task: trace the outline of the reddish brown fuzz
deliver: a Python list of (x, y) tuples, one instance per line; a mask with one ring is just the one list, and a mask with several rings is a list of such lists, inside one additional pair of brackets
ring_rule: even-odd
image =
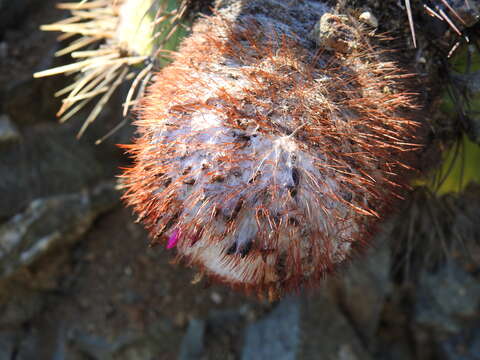
[(409, 158), (417, 147), (415, 137), (418, 124), (408, 118), (414, 108), (412, 94), (404, 90), (404, 74), (378, 50), (370, 45), (368, 37), (351, 18), (327, 13), (327, 7), (315, 1), (292, 2), (292, 10), (279, 13), (277, 0), (239, 2), (245, 6), (220, 8), (214, 16), (203, 19), (194, 27), (192, 35), (184, 41), (172, 64), (158, 73), (138, 111), (138, 139), (128, 148), (135, 164), (122, 175), (127, 187), (125, 198), (149, 230), (154, 240), (176, 249), (178, 257), (216, 279), (241, 289), (274, 298), (305, 285), (317, 284), (320, 278), (348, 260), (358, 248), (368, 243), (376, 229), (404, 188), (404, 172), (412, 167)]

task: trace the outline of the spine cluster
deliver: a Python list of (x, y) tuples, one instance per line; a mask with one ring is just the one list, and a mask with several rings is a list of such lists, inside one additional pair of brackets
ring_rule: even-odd
[(405, 76), (393, 62), (385, 61), (383, 52), (371, 46), (365, 31), (350, 17), (331, 14), (326, 6), (317, 1), (250, 0), (225, 2), (212, 16), (201, 19), (194, 27), (192, 35), (184, 41), (172, 64), (157, 74), (138, 110), (138, 136), (134, 144), (127, 147), (135, 163), (122, 175), (127, 188), (125, 199), (143, 221), (154, 240), (176, 250), (179, 257), (217, 280), (245, 290), (276, 297), (305, 285), (312, 285), (352, 256), (355, 250), (367, 244), (392, 202), (402, 191), (405, 171), (411, 168), (411, 152), (417, 148), (415, 135), (419, 124), (409, 118), (414, 107), (413, 95), (403, 89)]

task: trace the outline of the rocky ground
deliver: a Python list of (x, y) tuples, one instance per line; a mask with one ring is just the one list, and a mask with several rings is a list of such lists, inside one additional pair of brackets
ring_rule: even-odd
[(125, 127), (102, 145), (94, 146), (95, 140), (103, 135), (121, 119), (117, 106), (112, 105), (79, 141), (75, 137), (82, 117), (65, 124), (58, 124), (54, 116), (60, 102), (51, 95), (66, 84), (62, 77), (34, 80), (31, 73), (63, 62), (52, 55), (59, 46), (53, 34), (39, 32), (38, 25), (58, 20), (63, 14), (54, 8), (55, 0), (0, 2), (0, 360), (54, 359), (58, 360), (117, 359), (121, 360), (168, 359), (229, 359), (428, 360), (480, 360), (480, 252), (475, 242), (480, 236), (480, 189), (472, 185), (463, 196), (449, 198), (457, 212), (436, 217), (451, 238), (461, 234), (461, 240), (448, 249), (448, 261), (431, 262), (432, 247), (441, 247), (449, 239), (426, 240), (434, 225), (428, 222), (411, 230), (412, 246), (397, 243), (392, 233), (405, 224), (405, 214), (416, 219), (428, 210), (412, 204), (389, 223), (378, 237), (375, 246), (343, 272), (325, 282), (319, 290), (295, 295), (273, 304), (256, 300), (198, 279), (194, 271), (171, 263), (170, 253), (159, 247), (150, 248), (144, 231), (121, 204), (115, 181), (118, 167), (127, 161), (115, 144), (128, 142), (133, 130)]

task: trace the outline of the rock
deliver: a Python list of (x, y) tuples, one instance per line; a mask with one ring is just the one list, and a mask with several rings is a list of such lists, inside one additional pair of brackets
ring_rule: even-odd
[(245, 342), (242, 354), (242, 359), (247, 360), (266, 359), (293, 360), (297, 359), (297, 354), (299, 350), (300, 340), (300, 300), (297, 296), (283, 299), (272, 312), (260, 320), (247, 326), (245, 330)]
[(54, 93), (62, 86), (62, 79), (53, 78), (51, 79), (39, 80), (31, 78), (31, 73), (23, 74), (23, 78), (17, 79), (5, 86), (5, 88), (0, 87), (0, 94), (4, 104), (3, 105), (4, 110), (15, 124), (21, 127), (34, 125), (43, 122), (55, 122), (56, 118), (55, 114), (61, 104), (58, 98), (54, 97)]
[(478, 323), (470, 329), (464, 329), (460, 334), (452, 336), (446, 340), (442, 341), (440, 347), (442, 351), (443, 355), (446, 360), (478, 360), (480, 357), (480, 323)]
[(114, 357), (115, 360), (137, 360), (154, 359), (158, 358), (159, 354), (155, 351), (155, 347), (147, 342), (140, 342), (133, 345), (129, 345), (126, 349), (119, 353), (116, 353)]
[(29, 1), (25, 0), (18, 0), (14, 1), (4, 0), (0, 0), (0, 34), (8, 27), (16, 23), (25, 13), (28, 7)]
[(348, 18), (344, 15), (325, 13), (316, 25), (310, 34), (310, 38), (317, 43), (317, 45), (330, 51), (334, 51), (342, 53), (350, 53), (357, 45), (353, 31), (353, 29), (348, 24)]
[(15, 345), (15, 354), (14, 358), (20, 360), (39, 359), (66, 360), (66, 334), (64, 324), (61, 322), (51, 323), (46, 326), (42, 327), (31, 326), (31, 323), (26, 323), (18, 342)]
[(38, 344), (36, 343), (37, 339), (33, 336), (31, 335), (26, 336), (28, 337), (23, 338), (19, 345), (18, 346), (18, 350), (13, 354), (17, 355), (13, 358), (20, 360), (27, 360), (36, 358), (38, 355), (37, 348)]
[(391, 292), (390, 273), (391, 262), (390, 251), (388, 240), (383, 237), (378, 242), (381, 246), (373, 247), (359, 257), (345, 272), (341, 277), (330, 279), (329, 284), (333, 286), (334, 298), (334, 302), (338, 303), (356, 328), (358, 333), (362, 340), (373, 346), (375, 345), (376, 336), (375, 335), (379, 325), (381, 313), (383, 308), (386, 296)]
[(27, 328), (24, 332), (16, 345), (16, 349), (12, 358), (19, 360), (23, 360), (40, 359), (44, 358), (45, 353), (43, 351), (44, 347), (41, 347), (40, 335), (44, 332), (44, 329), (31, 328)]
[(82, 333), (75, 333), (72, 337), (71, 341), (71, 345), (79, 352), (85, 354), (93, 359), (106, 360), (112, 359), (113, 354), (117, 348), (113, 344), (109, 342), (105, 339), (100, 337), (88, 334)]
[(8, 298), (6, 302), (3, 298), (0, 304), (0, 311), (3, 315), (0, 319), (0, 325), (3, 329), (9, 327), (14, 328), (29, 321), (33, 317), (42, 309), (46, 300), (44, 295), (37, 291), (28, 290), (19, 286), (13, 286), (6, 289), (2, 287), (2, 293), (8, 290)]
[(76, 131), (66, 126), (53, 126), (49, 125), (27, 130), (23, 133), (22, 141), (7, 147), (0, 152), (0, 193), (2, 197), (0, 204), (0, 220), (8, 218), (24, 210), (35, 199), (49, 197), (58, 194), (73, 193), (85, 188), (90, 188), (104, 179), (111, 178), (119, 165), (120, 151), (111, 145), (94, 146), (94, 139), (86, 138), (79, 140), (75, 138)]
[(119, 197), (113, 183), (103, 183), (90, 191), (56, 196), (34, 200), (25, 212), (17, 215), (0, 227), (0, 277), (5, 278), (13, 274), (23, 267), (30, 265), (52, 249), (56, 247), (70, 245), (81, 237), (89, 228), (93, 221), (97, 216), (113, 207), (118, 202)]
[[(240, 354), (243, 337), (245, 330), (245, 325), (248, 321), (247, 318), (250, 317), (253, 322), (254, 318), (253, 314), (254, 310), (250, 304), (245, 304), (237, 308), (221, 309), (213, 309), (209, 311), (207, 319), (207, 329), (206, 348), (204, 352), (203, 357), (207, 359), (230, 360), (238, 359)], [(219, 354), (223, 355), (219, 359)]]
[(310, 298), (304, 299), (297, 297), (292, 297), (282, 300), (268, 315), (246, 327), (242, 355), (242, 359), (282, 359), (286, 360), (309, 359), (368, 360), (372, 359), (354, 329), (330, 296), (316, 294)]
[(3, 331), (1, 332), (0, 333), (0, 360), (10, 360), (14, 357), (15, 347), (17, 346), (15, 346), (18, 341), (19, 334), (9, 331)]
[(296, 359), (308, 360), (313, 359), (358, 360), (372, 360), (371, 356), (366, 350), (347, 319), (341, 312), (336, 304), (331, 301), (328, 297), (317, 294), (306, 300), (302, 310), (302, 338), (301, 351)]
[(249, 310), (251, 310), (249, 305), (245, 305), (238, 309), (211, 310), (210, 310), (207, 322), (208, 322), (209, 331), (215, 334), (218, 333), (225, 333), (233, 329), (237, 330), (239, 328), (243, 327), (242, 324)]
[(465, 322), (475, 317), (478, 313), (478, 308), (480, 304), (480, 283), (471, 275), (465, 271), (457, 264), (453, 260), (440, 268), (437, 272), (432, 273), (425, 271), (421, 276), (418, 288), (417, 297), (417, 301), (415, 307), (415, 320), (418, 325), (427, 327), (437, 333), (459, 333), (465, 326)]
[(0, 61), (8, 56), (8, 44), (4, 41), (0, 41)]
[(19, 140), (21, 136), (15, 125), (14, 125), (10, 119), (7, 115), (0, 115), (0, 144), (2, 143), (6, 143), (15, 141)]
[[(129, 357), (128, 354), (137, 354), (134, 349), (136, 344), (141, 344), (143, 339), (141, 335), (127, 332), (115, 337), (114, 341), (110, 341), (103, 337), (78, 331), (72, 331), (70, 342), (71, 347), (78, 352), (88, 356), (88, 358), (102, 360), (120, 359), (131, 360), (139, 358), (137, 357)], [(145, 346), (144, 350), (148, 350)], [(151, 358), (147, 356), (145, 359)], [(141, 350), (144, 347), (140, 347)]]
[(192, 360), (201, 359), (204, 351), (205, 323), (203, 320), (191, 319), (186, 333), (184, 336), (181, 346), (179, 356), (179, 360)]

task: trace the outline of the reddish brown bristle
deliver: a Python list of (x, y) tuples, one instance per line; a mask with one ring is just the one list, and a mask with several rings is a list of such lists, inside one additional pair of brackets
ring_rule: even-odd
[[(223, 10), (197, 24), (191, 37), (185, 40), (173, 63), (158, 74), (139, 110), (139, 137), (129, 150), (136, 163), (122, 175), (128, 188), (124, 198), (132, 206), (153, 236), (176, 245), (178, 256), (215, 278), (239, 288), (276, 297), (307, 284), (313, 284), (351, 257), (355, 248), (366, 244), (403, 186), (405, 169), (410, 167), (407, 159), (418, 146), (414, 137), (418, 124), (403, 115), (414, 109), (412, 92), (401, 91), (404, 75), (393, 62), (383, 61), (383, 54), (370, 45), (367, 37), (348, 18), (325, 13), (325, 7), (317, 2), (304, 1), (296, 5), (301, 14), (313, 14), (304, 19), (292, 19), (280, 26), (285, 14), (256, 14), (246, 5), (243, 14), (232, 15), (231, 9)], [(322, 15), (328, 17), (329, 33), (316, 34), (313, 30)], [(335, 40), (347, 33), (337, 51), (324, 49), (321, 36), (330, 36), (327, 46), (335, 48)]]

